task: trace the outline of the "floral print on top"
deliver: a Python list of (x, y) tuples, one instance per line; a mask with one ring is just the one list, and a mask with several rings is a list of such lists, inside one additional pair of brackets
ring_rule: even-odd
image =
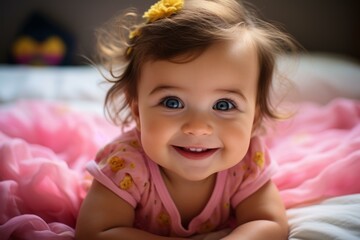
[(267, 150), (259, 137), (253, 137), (247, 154), (238, 164), (231, 168), (217, 173), (215, 186), (209, 201), (202, 212), (192, 220), (186, 228), (182, 227), (180, 215), (164, 183), (158, 166), (150, 159), (146, 155), (142, 149), (137, 130), (133, 129), (125, 133), (102, 149), (97, 155), (96, 159), (88, 164), (87, 168), (94, 178), (130, 204), (135, 208), (135, 227), (158, 235), (187, 237), (195, 234), (208, 232), (229, 227), (232, 221), (232, 210), (243, 200), (255, 192), (269, 180), (276, 170), (276, 165), (271, 161)]

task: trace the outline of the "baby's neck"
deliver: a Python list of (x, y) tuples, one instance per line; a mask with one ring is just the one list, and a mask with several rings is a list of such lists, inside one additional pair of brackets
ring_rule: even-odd
[(170, 178), (166, 171), (163, 170), (161, 171), (164, 182), (171, 197), (181, 217), (183, 227), (187, 228), (192, 219), (199, 215), (206, 206), (209, 200), (212, 195), (216, 182), (216, 178), (217, 174), (214, 174), (203, 180), (199, 181), (192, 181), (181, 179), (177, 179), (180, 177), (171, 177), (172, 174), (170, 172)]

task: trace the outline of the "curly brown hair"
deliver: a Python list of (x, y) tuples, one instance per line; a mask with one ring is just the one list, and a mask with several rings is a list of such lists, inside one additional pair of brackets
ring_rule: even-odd
[[(244, 4), (234, 0), (185, 0), (183, 9), (171, 16), (149, 23), (137, 23), (138, 16), (134, 10), (128, 10), (119, 17), (112, 21), (108, 27), (99, 29), (97, 33), (98, 39), (98, 50), (100, 63), (110, 72), (110, 76), (105, 79), (112, 84), (106, 96), (105, 105), (107, 112), (115, 124), (127, 125), (133, 121), (131, 113), (126, 111), (137, 98), (137, 85), (143, 64), (148, 61), (161, 60), (178, 61), (178, 56), (185, 56), (184, 62), (190, 61), (198, 56), (210, 46), (216, 42), (230, 40), (249, 35), (258, 53), (259, 75), (256, 108), (256, 115), (254, 123), (255, 128), (259, 126), (264, 118), (278, 118), (278, 115), (270, 100), (270, 92), (277, 56), (289, 51), (296, 52), (299, 47), (292, 37), (273, 25), (262, 20)], [(133, 38), (128, 37), (133, 30), (139, 31), (139, 35)]]

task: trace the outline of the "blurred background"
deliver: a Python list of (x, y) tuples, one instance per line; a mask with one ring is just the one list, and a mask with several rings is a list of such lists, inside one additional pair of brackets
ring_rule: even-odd
[[(82, 56), (91, 58), (94, 53), (95, 39), (94, 30), (99, 27), (122, 10), (129, 7), (137, 7), (140, 14), (157, 1), (123, 0), (64, 0), (60, 1), (48, 0), (0, 0), (0, 64), (23, 64), (31, 61), (39, 65), (80, 65), (89, 63)], [(360, 1), (354, 0), (247, 0), (250, 4), (254, 5), (261, 14), (263, 18), (280, 26), (292, 35), (304, 46), (307, 51), (317, 53), (328, 53), (348, 57), (360, 61)], [(41, 46), (42, 54), (47, 56), (42, 59), (29, 59), (18, 54), (24, 51), (32, 52), (35, 46)]]

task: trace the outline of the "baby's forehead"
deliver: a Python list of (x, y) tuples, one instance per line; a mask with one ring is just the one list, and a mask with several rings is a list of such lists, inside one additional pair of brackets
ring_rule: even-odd
[(253, 53), (257, 54), (257, 50), (255, 42), (249, 34), (245, 34), (247, 35), (243, 35), (240, 37), (236, 37), (216, 42), (215, 42), (209, 46), (208, 50), (215, 49), (215, 51), (222, 52), (230, 55), (234, 55), (239, 57), (239, 54), (242, 54), (246, 52), (249, 53)]
[(210, 46), (201, 52), (194, 55), (190, 55), (188, 54), (170, 59), (157, 59), (144, 63), (144, 64), (141, 70), (141, 79), (161, 78), (168, 79), (181, 79), (180, 75), (184, 75), (188, 78), (196, 79), (199, 78), (211, 78), (215, 77), (219, 79), (223, 79), (230, 76), (236, 79), (246, 77), (249, 79), (257, 79), (258, 71), (259, 73), (258, 55), (254, 46), (248, 42), (241, 41), (237, 40), (218, 42)]
[[(193, 60), (194, 62), (202, 60), (202, 62), (207, 63), (211, 66), (215, 67), (220, 66), (229, 69), (234, 68), (235, 70), (242, 67), (244, 65), (257, 65), (258, 61), (257, 60), (257, 52), (253, 45), (249, 43), (243, 41), (237, 40), (233, 40), (229, 41), (224, 41), (213, 44), (206, 49), (203, 53)], [(210, 71), (212, 69), (207, 69)]]
[[(147, 58), (147, 60), (144, 59), (143, 63), (150, 62), (165, 61), (173, 63), (187, 63), (195, 61), (199, 58), (206, 56), (211, 56), (215, 55), (222, 56), (226, 56), (235, 60), (236, 61), (244, 57), (251, 55), (258, 56), (257, 49), (255, 42), (250, 36), (246, 36), (238, 37), (234, 36), (233, 38), (219, 40), (209, 44), (209, 45), (201, 47), (194, 46), (192, 49), (190, 46), (187, 50), (178, 54), (167, 58), (163, 58), (156, 56), (156, 54), (152, 57)], [(156, 51), (156, 49), (153, 50)]]

